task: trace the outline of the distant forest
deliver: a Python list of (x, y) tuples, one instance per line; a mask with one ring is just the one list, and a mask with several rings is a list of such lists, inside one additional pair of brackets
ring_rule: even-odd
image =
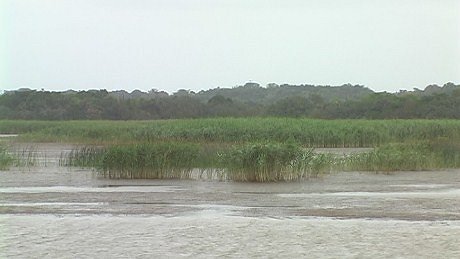
[(54, 92), (25, 89), (4, 92), (0, 97), (0, 119), (57, 120), (90, 120), (95, 119), (122, 120), (171, 119), (179, 118), (268, 116), (321, 118), (326, 119), (402, 119), (415, 118), (428, 119), (439, 118), (460, 119), (460, 86), (449, 82), (442, 86), (430, 85), (423, 90), (417, 89), (395, 93), (377, 93), (363, 86), (347, 84), (340, 86), (284, 85), (270, 84), (264, 87), (256, 83), (251, 82), (234, 88), (218, 88), (197, 92), (182, 89), (172, 94), (153, 89), (148, 92), (136, 90), (132, 92), (99, 90)]

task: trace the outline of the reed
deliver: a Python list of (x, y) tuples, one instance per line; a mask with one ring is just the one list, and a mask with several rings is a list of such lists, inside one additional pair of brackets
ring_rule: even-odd
[(194, 119), (143, 121), (61, 121), (57, 122), (29, 121), (0, 121), (0, 133), (19, 133), (22, 140), (29, 141), (64, 142), (93, 144), (105, 144), (152, 143), (162, 141), (190, 142), (203, 143), (231, 143), (274, 142), (285, 143), (290, 140), (308, 147), (373, 147), (391, 143), (402, 143), (430, 139), (446, 138), (456, 142), (460, 142), (460, 121), (456, 120), (327, 120), (283, 118), (218, 118), (214, 119)]
[(58, 163), (62, 166), (88, 167), (101, 168), (102, 164), (103, 157), (106, 149), (102, 147), (94, 146), (84, 146), (80, 147), (77, 147), (71, 150), (69, 154), (62, 153)]
[[(226, 145), (206, 145), (202, 146), (192, 143), (164, 142), (160, 143), (152, 143), (110, 146), (105, 148), (95, 147), (80, 147), (72, 151), (61, 159), (61, 165), (97, 168), (103, 177), (128, 179), (132, 178), (153, 179), (175, 178), (179, 179), (202, 178), (225, 180), (265, 182), (298, 180), (316, 176), (321, 173), (330, 170), (332, 156), (324, 154), (315, 154), (312, 149), (304, 149), (297, 145), (291, 144), (269, 143), (254, 143), (230, 147)], [(192, 176), (193, 171), (201, 173)]]
[[(69, 142), (89, 145), (77, 149), (61, 159), (63, 165), (92, 167), (97, 168), (103, 176), (113, 178), (191, 178), (194, 171), (198, 170), (223, 180), (246, 181), (286, 181), (303, 179), (333, 170), (381, 171), (386, 172), (401, 170), (423, 170), (460, 167), (460, 120), (324, 120), (281, 118), (219, 118), (215, 119), (198, 119), (143, 121), (65, 121), (61, 122), (25, 121), (0, 121), (0, 133), (19, 133), (22, 141), (38, 141)], [(311, 150), (316, 147), (376, 147), (372, 152), (341, 157), (325, 154), (316, 154)], [(26, 155), (34, 152), (22, 152)]]
[(113, 146), (108, 148), (102, 157), (101, 164), (101, 171), (104, 176), (110, 178), (134, 178), (153, 179), (176, 178), (189, 178), (198, 157), (199, 149), (197, 145), (185, 143), (159, 143), (149, 144), (140, 144), (120, 146)]
[(30, 167), (35, 166), (39, 164), (39, 160), (37, 156), (37, 152), (36, 147), (32, 146), (26, 146), (19, 150), (15, 150), (11, 151), (5, 145), (0, 145), (0, 169), (5, 170), (12, 166), (17, 167)]
[(429, 150), (437, 155), (438, 159), (437, 164), (440, 168), (444, 167), (445, 168), (460, 168), (460, 143), (458, 142), (452, 141), (448, 139), (440, 139), (436, 141), (430, 141), (427, 146)]
[[(377, 148), (370, 152), (343, 156), (336, 156), (332, 154), (316, 153), (310, 148), (305, 148), (300, 145), (292, 143), (285, 144), (273, 142), (239, 144), (231, 146), (225, 145), (200, 145), (195, 143), (173, 142), (147, 143), (142, 144), (116, 145), (104, 148), (96, 147), (85, 147), (72, 151), (65, 160), (67, 165), (93, 167), (99, 170), (102, 176), (109, 178), (121, 178), (126, 179), (133, 178), (156, 179), (172, 178), (183, 179), (206, 177), (211, 179), (258, 182), (293, 181), (314, 177), (332, 171), (364, 171), (389, 172), (405, 170), (424, 170), (460, 167), (460, 145), (453, 143), (444, 143), (427, 141), (422, 143), (398, 144), (387, 144)], [(191, 175), (194, 171), (200, 174)]]
[[(265, 144), (250, 144), (234, 148), (222, 156), (223, 163), (226, 168), (227, 179), (242, 181), (251, 181), (260, 182), (285, 180), (286, 178), (291, 179), (298, 179), (302, 177), (302, 169), (298, 164), (294, 165), (298, 160), (301, 154), (301, 150), (297, 146), (291, 145), (284, 145), (272, 143)], [(292, 167), (296, 166), (298, 170), (297, 174), (294, 174), (294, 170), (288, 170)]]
[(28, 167), (37, 166), (39, 163), (37, 148), (37, 147), (32, 145), (28, 145), (19, 150), (15, 151), (13, 155), (14, 159), (13, 165), (17, 167)]
[(12, 156), (7, 152), (7, 148), (5, 146), (1, 145), (0, 146), (0, 170), (4, 170), (6, 169), (13, 164), (14, 160), (13, 156)]
[(380, 147), (371, 152), (352, 155), (344, 158), (342, 170), (375, 171), (385, 172), (402, 171), (427, 170), (437, 169), (454, 168), (460, 167), (460, 145), (457, 143), (443, 143), (427, 141), (426, 142), (407, 144), (388, 144)]
[(252, 143), (234, 148), (222, 156), (226, 179), (237, 181), (266, 182), (283, 181), (290, 181), (304, 179), (317, 175), (329, 169), (330, 167), (332, 156), (321, 154), (315, 154), (312, 149), (304, 149), (299, 146), (294, 144), (266, 143)]

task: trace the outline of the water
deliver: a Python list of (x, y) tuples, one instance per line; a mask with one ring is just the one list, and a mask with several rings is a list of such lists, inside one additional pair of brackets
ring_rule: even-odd
[(90, 170), (59, 167), (58, 158), (62, 152), (70, 150), (70, 146), (40, 145), (35, 147), (40, 162), (37, 167), (19, 168), (0, 172), (0, 258), (134, 258), (221, 257), (240, 258), (244, 257), (329, 258), (394, 258), (460, 258), (460, 170), (432, 172), (399, 172), (392, 175), (352, 172), (332, 174), (305, 182), (265, 184), (183, 180), (114, 180), (100, 179)]

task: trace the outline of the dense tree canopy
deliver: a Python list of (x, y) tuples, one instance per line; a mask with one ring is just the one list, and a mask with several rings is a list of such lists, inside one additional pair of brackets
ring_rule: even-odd
[(381, 119), (410, 118), (460, 118), (460, 85), (448, 83), (441, 87), (434, 85), (427, 86), (425, 90), (403, 91), (396, 93), (376, 93), (362, 86), (346, 84), (341, 86), (283, 85), (270, 84), (266, 87), (262, 87), (256, 83), (248, 83), (243, 86), (232, 88), (217, 88), (196, 93), (182, 89), (171, 95), (154, 89), (148, 92), (134, 91), (130, 93), (123, 91), (110, 92), (103, 90), (53, 92), (22, 89), (3, 93), (0, 97), (0, 119), (72, 120), (91, 119), (130, 120), (211, 117), (278, 116), (324, 118), (328, 119), (341, 118)]

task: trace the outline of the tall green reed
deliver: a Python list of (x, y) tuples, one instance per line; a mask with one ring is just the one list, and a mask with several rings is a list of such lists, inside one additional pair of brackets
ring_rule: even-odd
[(152, 143), (160, 141), (192, 142), (201, 143), (232, 143), (275, 142), (284, 143), (291, 141), (310, 147), (373, 147), (391, 143), (399, 143), (431, 139), (447, 138), (453, 141), (460, 142), (460, 121), (456, 120), (327, 120), (283, 118), (215, 118), (211, 119), (194, 119), (143, 121), (64, 121), (60, 122), (24, 121), (0, 121), (0, 132), (20, 133), (20, 139), (27, 141), (67, 142), (93, 144), (107, 144)]
[(196, 144), (180, 143), (156, 143), (154, 144), (145, 144), (125, 145), (108, 147), (102, 157), (101, 164), (101, 169), (103, 176), (110, 178), (145, 178), (150, 179), (177, 178), (189, 178), (199, 153), (199, 148)]
[(235, 147), (222, 156), (223, 164), (225, 168), (226, 178), (231, 180), (240, 181), (265, 182), (298, 180), (316, 176), (329, 167), (331, 157), (323, 154), (314, 154), (313, 149), (303, 149), (299, 146), (294, 144), (266, 143), (253, 143)]
[(13, 164), (14, 160), (14, 157), (10, 154), (8, 152), (6, 147), (2, 145), (0, 145), (0, 170), (4, 170), (6, 169)]
[(121, 144), (112, 145), (102, 148), (90, 148), (86, 147), (70, 153), (66, 160), (67, 165), (88, 166), (97, 168), (103, 176), (110, 178), (150, 178), (154, 179), (171, 178), (196, 178), (195, 172), (199, 171), (201, 176), (205, 173), (208, 178), (225, 180), (262, 182), (283, 181), (293, 181), (316, 176), (322, 173), (333, 171), (374, 171), (389, 172), (403, 170), (423, 170), (460, 167), (460, 143), (442, 138), (432, 140), (385, 144), (378, 147), (367, 153), (361, 153), (344, 156), (336, 156), (332, 154), (315, 153), (312, 148), (305, 148), (301, 145), (294, 142), (282, 143), (277, 142), (227, 143), (204, 143), (177, 141), (149, 142), (138, 144)]
[(343, 170), (372, 171), (388, 172), (399, 171), (405, 171), (426, 170), (452, 168), (456, 168), (460, 167), (460, 145), (455, 143), (444, 143), (425, 141), (426, 142), (403, 144), (399, 143), (387, 144), (380, 147), (370, 152), (351, 155), (344, 158), (343, 163)]

